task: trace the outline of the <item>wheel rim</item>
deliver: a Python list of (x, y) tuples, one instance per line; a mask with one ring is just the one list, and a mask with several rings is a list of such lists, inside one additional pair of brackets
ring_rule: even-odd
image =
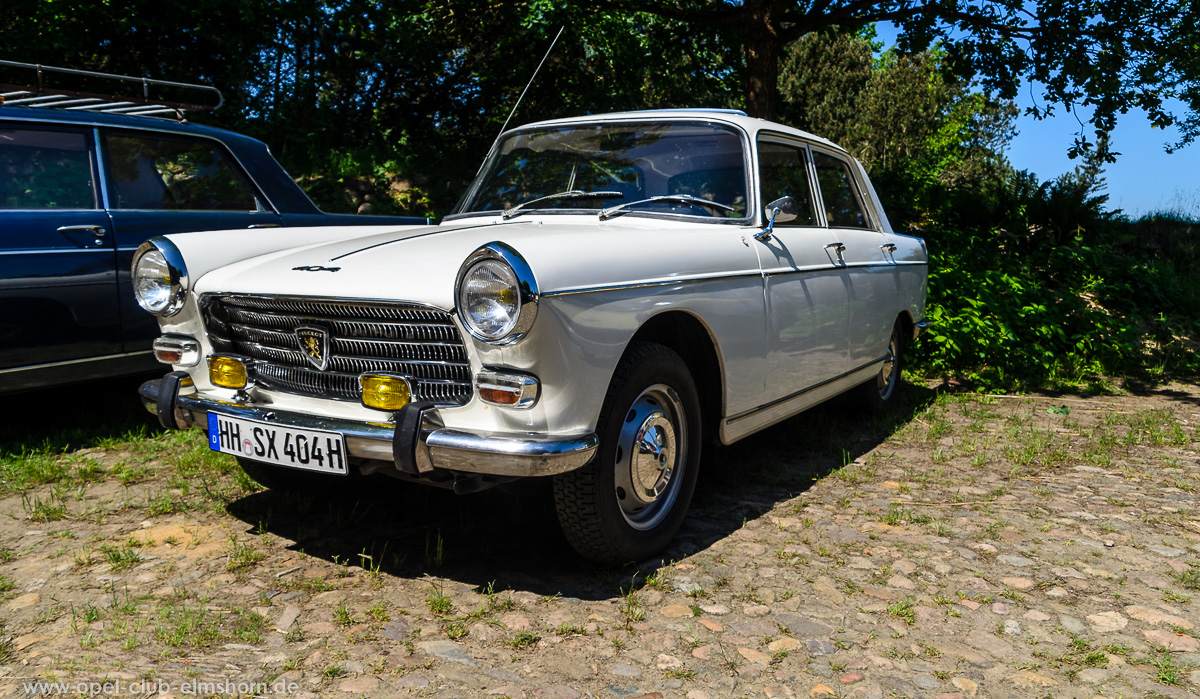
[(657, 384), (644, 389), (628, 410), (618, 440), (615, 463), (614, 489), (618, 505), (627, 524), (638, 530), (648, 530), (658, 525), (670, 511), (679, 491), (687, 456), (687, 429), (686, 414), (681, 401), (673, 389), (663, 384)]
[(894, 336), (889, 343), (883, 365), (880, 371), (877, 382), (880, 398), (884, 400), (889, 399), (894, 391), (897, 382), (896, 361), (896, 341)]

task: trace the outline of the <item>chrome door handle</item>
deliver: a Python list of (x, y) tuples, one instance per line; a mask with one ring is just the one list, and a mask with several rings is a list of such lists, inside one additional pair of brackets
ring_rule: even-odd
[(886, 243), (880, 246), (881, 251), (887, 254), (892, 254), (896, 251), (897, 247), (894, 243)]
[(843, 243), (837, 242), (832, 242), (825, 245), (824, 248), (827, 250), (833, 250), (836, 255), (841, 256), (846, 249)]
[(97, 225), (72, 225), (68, 226), (57, 227), (57, 231), (65, 233), (80, 232), (91, 232), (97, 238), (103, 238), (107, 232), (104, 227)]

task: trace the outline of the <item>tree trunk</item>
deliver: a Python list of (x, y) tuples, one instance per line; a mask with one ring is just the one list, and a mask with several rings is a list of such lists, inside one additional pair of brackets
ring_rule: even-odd
[(745, 4), (746, 13), (743, 22), (745, 41), (746, 79), (746, 110), (750, 116), (773, 120), (777, 118), (777, 88), (782, 41), (772, 16), (775, 9), (771, 0), (747, 0)]

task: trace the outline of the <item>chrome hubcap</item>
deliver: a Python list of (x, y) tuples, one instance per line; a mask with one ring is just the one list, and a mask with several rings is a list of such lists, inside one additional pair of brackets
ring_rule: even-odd
[(679, 396), (669, 386), (658, 384), (644, 390), (629, 409), (618, 440), (614, 477), (615, 494), (623, 516), (628, 524), (636, 529), (645, 530), (655, 527), (670, 510), (678, 490), (680, 471), (686, 462), (686, 421)]

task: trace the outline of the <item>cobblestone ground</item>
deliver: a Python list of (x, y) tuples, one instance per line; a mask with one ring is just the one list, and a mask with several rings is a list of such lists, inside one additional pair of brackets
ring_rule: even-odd
[(849, 404), (818, 409), (708, 458), (691, 518), (663, 562), (615, 571), (582, 563), (557, 531), (546, 485), (462, 497), (397, 483), (364, 481), (337, 493), (298, 496), (259, 491), (230, 462), (205, 451), (200, 433), (161, 435), (53, 457), (32, 457), (5, 464), (6, 492), (0, 508), (0, 695), (25, 695), (25, 683), (43, 681), (42, 693), (221, 695), (507, 697), (989, 697), (1194, 696), (1200, 684), (1200, 510), (1200, 388), (1177, 385), (1101, 397), (963, 395), (909, 387), (903, 413), (886, 421), (860, 417)]

